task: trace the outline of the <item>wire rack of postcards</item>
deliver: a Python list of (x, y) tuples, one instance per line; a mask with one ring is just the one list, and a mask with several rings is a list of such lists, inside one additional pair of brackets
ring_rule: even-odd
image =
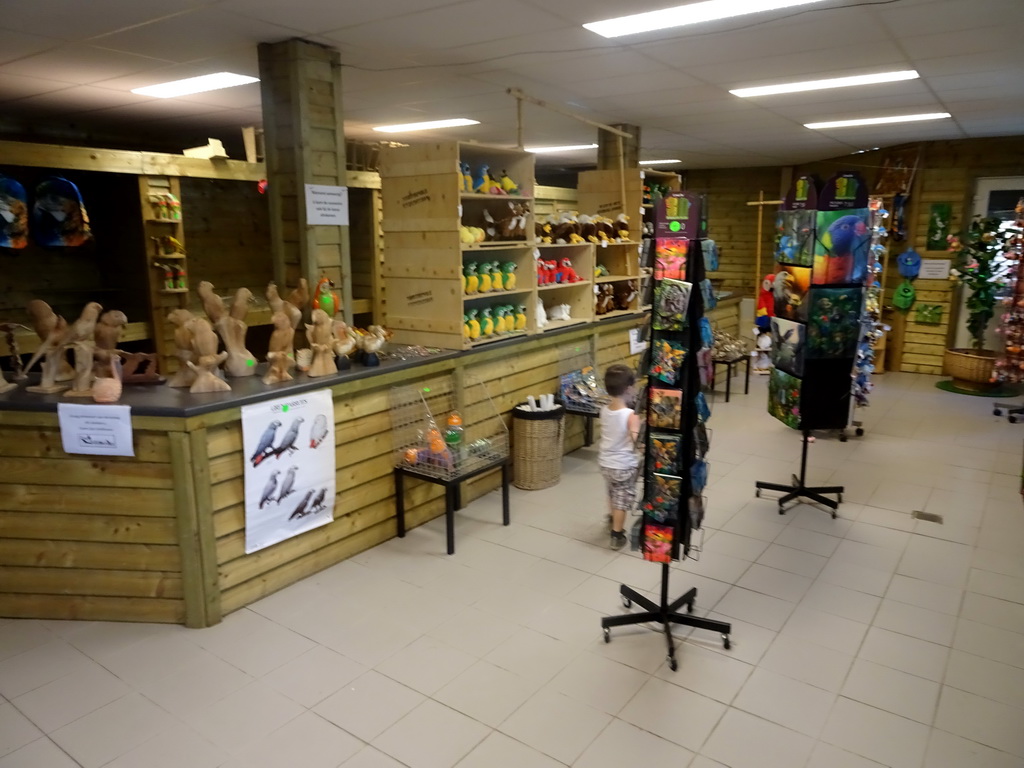
[(608, 396), (600, 382), (596, 368), (594, 355), (589, 343), (578, 343), (564, 346), (559, 349), (559, 369), (560, 373), (559, 392), (559, 399), (568, 412), (579, 414), (588, 413), (596, 416), (602, 407), (608, 400)]
[(395, 465), (444, 480), (452, 480), (508, 458), (509, 453), (509, 437), (507, 427), (482, 380), (467, 379), (459, 397), (453, 377), (443, 376), (415, 385), (396, 386), (390, 390), (389, 399)]

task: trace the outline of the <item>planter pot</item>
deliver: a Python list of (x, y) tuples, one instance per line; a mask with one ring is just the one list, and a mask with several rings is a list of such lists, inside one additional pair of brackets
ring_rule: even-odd
[(953, 385), (961, 389), (979, 391), (990, 390), (999, 385), (992, 380), (996, 353), (990, 350), (960, 349), (945, 349), (943, 363), (944, 372), (953, 378)]

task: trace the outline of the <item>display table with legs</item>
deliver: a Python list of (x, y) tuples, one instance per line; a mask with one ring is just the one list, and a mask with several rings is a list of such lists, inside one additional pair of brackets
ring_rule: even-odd
[(398, 466), (394, 470), (397, 532), (398, 537), (402, 538), (406, 535), (404, 492), (404, 481), (407, 476), (441, 486), (445, 488), (445, 506), (447, 555), (455, 554), (454, 513), (462, 507), (460, 487), (461, 483), (499, 467), (501, 471), (502, 513), (503, 525), (508, 526), (510, 522), (509, 486), (511, 471), (511, 465), (508, 456), (477, 468), (466, 474), (451, 478), (442, 478), (435, 475), (418, 471), (414, 467)]
[(726, 366), (726, 391), (725, 402), (728, 403), (731, 395), (731, 381), (733, 377), (733, 367), (741, 364), (745, 364), (744, 389), (744, 395), (749, 394), (750, 372), (750, 356), (746, 354), (730, 359), (713, 359), (714, 366)]

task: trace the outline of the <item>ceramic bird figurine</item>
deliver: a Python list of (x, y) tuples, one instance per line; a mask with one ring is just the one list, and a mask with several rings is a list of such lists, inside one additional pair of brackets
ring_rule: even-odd
[(506, 319), (507, 315), (507, 310), (503, 307), (497, 307), (494, 311), (494, 332), (497, 334), (504, 334), (507, 329), (507, 323)]
[(527, 324), (526, 305), (519, 305), (515, 317), (515, 330), (520, 331), (525, 330)]
[(95, 374), (97, 378), (111, 379), (114, 375), (112, 370), (113, 360), (118, 357), (117, 348), (128, 319), (124, 313), (116, 310), (110, 310), (101, 315), (95, 327), (94, 338), (96, 346), (95, 353)]
[(477, 293), (479, 289), (480, 279), (477, 273), (478, 267), (477, 263), (473, 262), (469, 262), (464, 266), (465, 289), (465, 293), (469, 295)]
[(474, 340), (479, 338), (481, 334), (481, 324), (477, 318), (480, 311), (475, 308), (471, 308), (468, 313), (468, 322), (470, 330), (470, 338)]
[(294, 488), (296, 474), (298, 467), (293, 464), (287, 471), (280, 487), (277, 500), (279, 503), (285, 498), (293, 492)]
[(484, 337), (487, 337), (493, 335), (494, 329), (494, 321), (492, 315), (492, 310), (489, 308), (484, 308), (481, 313), (481, 332)]
[(488, 262), (479, 264), (479, 276), (480, 282), (479, 289), (481, 293), (486, 293), (492, 290), (491, 264)]
[(271, 473), (271, 474), (264, 488), (258, 505), (261, 510), (268, 502), (272, 501), (277, 487), (277, 478), (280, 472), (276, 470)]
[(277, 286), (274, 282), (270, 282), (266, 290), (266, 297), (273, 313), (282, 312), (288, 316), (292, 328), (297, 329), (302, 320), (302, 313), (301, 309), (280, 297)]
[(299, 449), (294, 445), (297, 441), (300, 427), (304, 420), (302, 417), (296, 417), (285, 434), (280, 444), (273, 448), (273, 454), (279, 459), (286, 451), (290, 455)]
[(505, 290), (503, 283), (503, 273), (499, 264), (500, 263), (496, 261), (491, 263), (491, 269), (492, 291), (500, 291)]
[(313, 353), (313, 358), (307, 375), (311, 377), (320, 377), (329, 375), (337, 372), (337, 367), (334, 355), (334, 340), (332, 320), (324, 310), (318, 308), (312, 311), (312, 323), (306, 325), (306, 335)]
[(463, 314), (463, 338), (466, 339), (470, 338), (471, 329), (470, 328), (468, 314)]
[(281, 425), (280, 421), (274, 419), (265, 429), (252, 456), (250, 457), (250, 461), (254, 467), (258, 466), (265, 458), (273, 453), (273, 443), (276, 436), (276, 431)]
[(517, 266), (516, 262), (506, 262), (502, 267), (503, 288), (507, 291), (512, 291), (516, 289), (517, 278), (516, 274)]
[(389, 332), (382, 326), (376, 325), (372, 325), (367, 329), (367, 333), (362, 337), (363, 364), (366, 366), (378, 366), (380, 362), (378, 353), (389, 336)]
[(89, 302), (83, 310), (78, 320), (69, 326), (59, 343), (61, 348), (72, 347), (75, 363), (75, 376), (72, 388), (63, 394), (68, 397), (91, 397), (95, 347), (95, 329), (102, 306), (95, 302)]
[(218, 337), (208, 321), (203, 318), (193, 317), (188, 324), (193, 340), (194, 360), (187, 360), (187, 366), (195, 372), (196, 377), (190, 388), (190, 393), (195, 394), (230, 391), (230, 385), (220, 377), (220, 366), (228, 357), (228, 351), (218, 352)]
[(311, 489), (305, 495), (288, 518), (290, 520), (303, 517), (307, 512), (307, 506), (312, 496), (313, 492)]
[(26, 309), (36, 333), (42, 343), (36, 353), (24, 368), (27, 373), (39, 358), (45, 356), (42, 366), (41, 380), (39, 384), (27, 387), (28, 392), (50, 394), (64, 390), (67, 386), (57, 382), (67, 381), (74, 378), (74, 371), (65, 359), (64, 348), (60, 346), (60, 341), (67, 329), (67, 321), (61, 316), (57, 315), (47, 303), (40, 300), (32, 300), (27, 304)]
[(318, 309), (322, 310), (331, 318), (340, 311), (340, 300), (337, 293), (333, 291), (334, 283), (324, 275), (318, 282), (315, 291), (312, 305), (313, 309)]
[(327, 423), (327, 419), (325, 415), (321, 413), (316, 416), (310, 431), (310, 447), (315, 448), (319, 446), (326, 436), (328, 432)]
[(193, 314), (187, 309), (180, 308), (170, 312), (166, 319), (175, 326), (174, 335), (175, 350), (174, 356), (178, 358), (179, 364), (178, 369), (168, 381), (167, 385), (171, 387), (190, 387), (194, 382), (197, 374), (188, 366), (188, 362), (194, 361), (195, 357), (193, 346), (194, 342), (192, 330), (190, 323), (194, 318)]

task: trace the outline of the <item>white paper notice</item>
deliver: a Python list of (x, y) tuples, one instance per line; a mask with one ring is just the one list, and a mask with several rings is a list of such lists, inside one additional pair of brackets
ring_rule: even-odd
[(349, 226), (349, 211), (348, 188), (340, 186), (306, 184), (305, 188), (307, 225), (326, 225)]
[(629, 334), (630, 354), (634, 355), (642, 353), (648, 346), (648, 342), (644, 341), (640, 341), (640, 328), (629, 329)]
[(922, 279), (935, 279), (944, 280), (949, 278), (951, 263), (951, 259), (922, 259), (918, 276)]
[(130, 405), (86, 405), (58, 403), (58, 416), (63, 448), (66, 453), (117, 456), (134, 456), (132, 423)]
[(251, 553), (331, 522), (335, 505), (336, 477), (334, 418), (333, 400), (328, 389), (241, 407), (244, 455), (245, 507), (245, 552)]

